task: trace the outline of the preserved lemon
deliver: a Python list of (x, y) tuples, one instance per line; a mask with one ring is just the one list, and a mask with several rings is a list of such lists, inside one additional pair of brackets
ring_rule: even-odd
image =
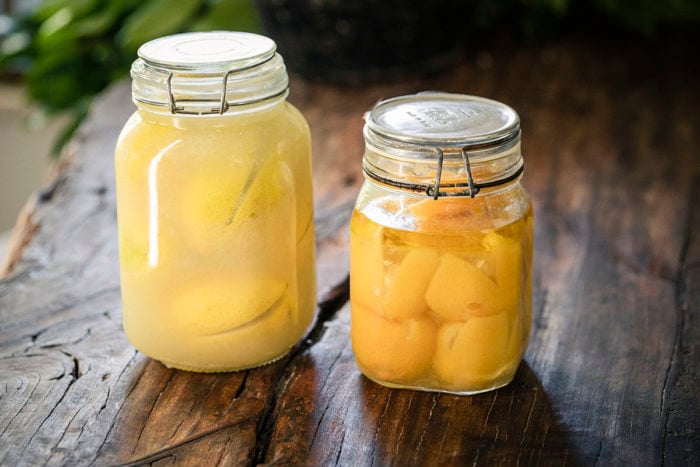
[(220, 32), (169, 36), (144, 45), (132, 69), (134, 99), (138, 108), (122, 130), (115, 152), (115, 160), (124, 330), (137, 349), (171, 367), (197, 371), (229, 371), (257, 366), (281, 357), (301, 339), (313, 321), (316, 303), (315, 288), (313, 205), (311, 183), (309, 130), (302, 115), (286, 101), (287, 77), (281, 57), (275, 53), (274, 42), (262, 36)]
[(431, 367), (435, 346), (437, 328), (434, 322), (426, 316), (395, 321), (382, 317), (376, 309), (366, 308), (359, 306), (353, 306), (352, 324), (353, 328), (352, 341), (358, 364), (366, 372), (383, 381), (409, 382), (423, 374)]
[(435, 360), (435, 373), (447, 388), (454, 388), (499, 386), (510, 380), (521, 358), (521, 349), (516, 324), (504, 312), (493, 316), (471, 318), (464, 322), (450, 322), (443, 325), (438, 332)]
[[(373, 258), (374, 262), (369, 271), (375, 279), (371, 289), (351, 288), (352, 324), (352, 342), (358, 364), (367, 376), (390, 386), (433, 388), (455, 392), (476, 392), (505, 384), (511, 380), (522, 357), (527, 340), (522, 336), (529, 331), (531, 291), (522, 278), (521, 271), (530, 269), (532, 260), (528, 242), (531, 237), (530, 211), (521, 219), (512, 224), (485, 233), (465, 233), (465, 244), (471, 245), (476, 235), (481, 238), (480, 254), (475, 254), (471, 246), (463, 259), (461, 251), (450, 246), (460, 243), (455, 237), (444, 248), (419, 246), (424, 236), (433, 237), (418, 231), (400, 231), (379, 224), (356, 210), (351, 223), (351, 281), (366, 274), (366, 258)], [(380, 230), (383, 235), (367, 238), (364, 233)], [(382, 259), (388, 257), (398, 258), (398, 265)], [(384, 274), (386, 281), (379, 279)]]
[(423, 314), (428, 310), (427, 297), (426, 293), (434, 273), (440, 261), (440, 257), (434, 250), (417, 248), (409, 251), (397, 266), (391, 276), (388, 275), (388, 282), (382, 308), (382, 314), (389, 318), (397, 319), (413, 317)]
[(523, 168), (518, 117), (512, 109), (499, 103), (481, 98), (440, 93), (424, 93), (381, 101), (367, 116), (364, 132), (366, 147), (363, 163), (365, 178), (350, 224), (350, 288), (352, 345), (358, 367), (368, 377), (385, 386), (463, 394), (473, 394), (501, 387), (513, 379), (526, 347), (531, 326), (532, 208), (528, 195), (519, 182)]

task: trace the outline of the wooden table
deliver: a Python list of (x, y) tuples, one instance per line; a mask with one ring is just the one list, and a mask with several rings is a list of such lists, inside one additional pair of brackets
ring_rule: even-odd
[[(292, 101), (305, 113), (313, 132), (320, 299), (318, 322), (306, 339), (281, 361), (249, 372), (209, 375), (170, 370), (136, 352), (124, 338), (121, 326), (112, 153), (118, 131), (132, 109), (127, 82), (112, 88), (96, 102), (92, 113), (51, 178), (26, 209), (20, 222), (8, 275), (0, 284), (0, 465), (224, 464), (405, 465), (700, 465), (700, 98), (698, 61), (680, 40), (653, 45), (640, 42), (570, 40), (528, 47), (488, 47), (468, 51), (458, 68), (440, 76), (361, 88), (312, 85), (292, 76)], [(362, 115), (377, 99), (427, 89), (439, 89), (488, 96), (512, 105), (522, 115), (525, 181), (535, 205), (534, 321), (530, 347), (513, 383), (501, 390), (470, 397), (386, 389), (362, 378), (354, 363), (348, 337), (348, 218), (361, 181)]]

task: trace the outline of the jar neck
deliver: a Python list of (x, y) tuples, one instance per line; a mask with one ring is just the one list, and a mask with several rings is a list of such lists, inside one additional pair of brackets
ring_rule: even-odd
[(481, 196), (507, 189), (519, 182), (524, 168), (519, 138), (498, 147), (481, 148), (422, 146), (418, 149), (404, 147), (401, 151), (391, 150), (373, 146), (368, 138), (363, 162), (363, 170), (367, 179), (388, 189), (412, 193), (416, 195), (435, 198), (442, 197), (468, 197)]
[(219, 116), (230, 113), (246, 112), (277, 104), (285, 99), (288, 93), (288, 77), (284, 63), (279, 54), (273, 52), (270, 56), (247, 66), (225, 70), (219, 70), (203, 72), (194, 69), (184, 70), (157, 65), (140, 58), (134, 62), (131, 69), (132, 83), (132, 97), (137, 106), (150, 112), (171, 115), (200, 116)]
[(233, 107), (223, 114), (204, 114), (200, 115), (184, 114), (164, 112), (162, 107), (150, 105), (135, 101), (137, 112), (143, 120), (152, 123), (180, 128), (202, 128), (223, 127), (229, 125), (239, 125), (242, 117), (257, 118), (258, 115), (262, 119), (271, 112), (275, 112), (285, 104), (287, 94), (274, 98), (247, 105)]

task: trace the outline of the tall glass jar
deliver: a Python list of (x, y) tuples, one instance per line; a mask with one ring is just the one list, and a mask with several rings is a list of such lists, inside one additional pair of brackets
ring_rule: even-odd
[(157, 39), (142, 46), (131, 69), (133, 99), (137, 108), (122, 130), (115, 151), (119, 245), (124, 329), (128, 338), (138, 350), (170, 367), (208, 372), (237, 370), (261, 365), (283, 356), (305, 333), (313, 321), (316, 303), (313, 215), (309, 129), (303, 116), (287, 101), (288, 74), (272, 40), (258, 35), (232, 32), (180, 34)]
[(518, 115), (509, 106), (480, 97), (442, 93), (422, 93), (381, 101), (367, 114), (364, 132), (366, 147), (363, 163), (365, 178), (351, 221), (351, 251), (350, 284), (352, 345), (359, 368), (369, 378), (385, 386), (471, 395), (500, 387), (512, 381), (529, 339), (531, 315), (532, 207), (527, 193), (520, 183), (523, 166), (520, 148), (520, 127)]

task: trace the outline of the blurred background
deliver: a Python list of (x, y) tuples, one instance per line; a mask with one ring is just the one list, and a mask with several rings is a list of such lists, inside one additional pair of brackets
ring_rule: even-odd
[(113, 82), (124, 79), (140, 45), (154, 38), (183, 31), (236, 30), (263, 33), (275, 39), (290, 71), (303, 80), (343, 86), (359, 86), (370, 83), (393, 81), (426, 74), (448, 72), (467, 56), (488, 66), (489, 54), (478, 55), (485, 44), (496, 42), (509, 47), (531, 46), (573, 34), (599, 38), (632, 36), (642, 47), (660, 43), (668, 35), (694, 37), (700, 25), (700, 0), (462, 0), (215, 0), (0, 0), (0, 264), (4, 255), (10, 231), (24, 202), (41, 183), (47, 169), (88, 113), (92, 99)]

